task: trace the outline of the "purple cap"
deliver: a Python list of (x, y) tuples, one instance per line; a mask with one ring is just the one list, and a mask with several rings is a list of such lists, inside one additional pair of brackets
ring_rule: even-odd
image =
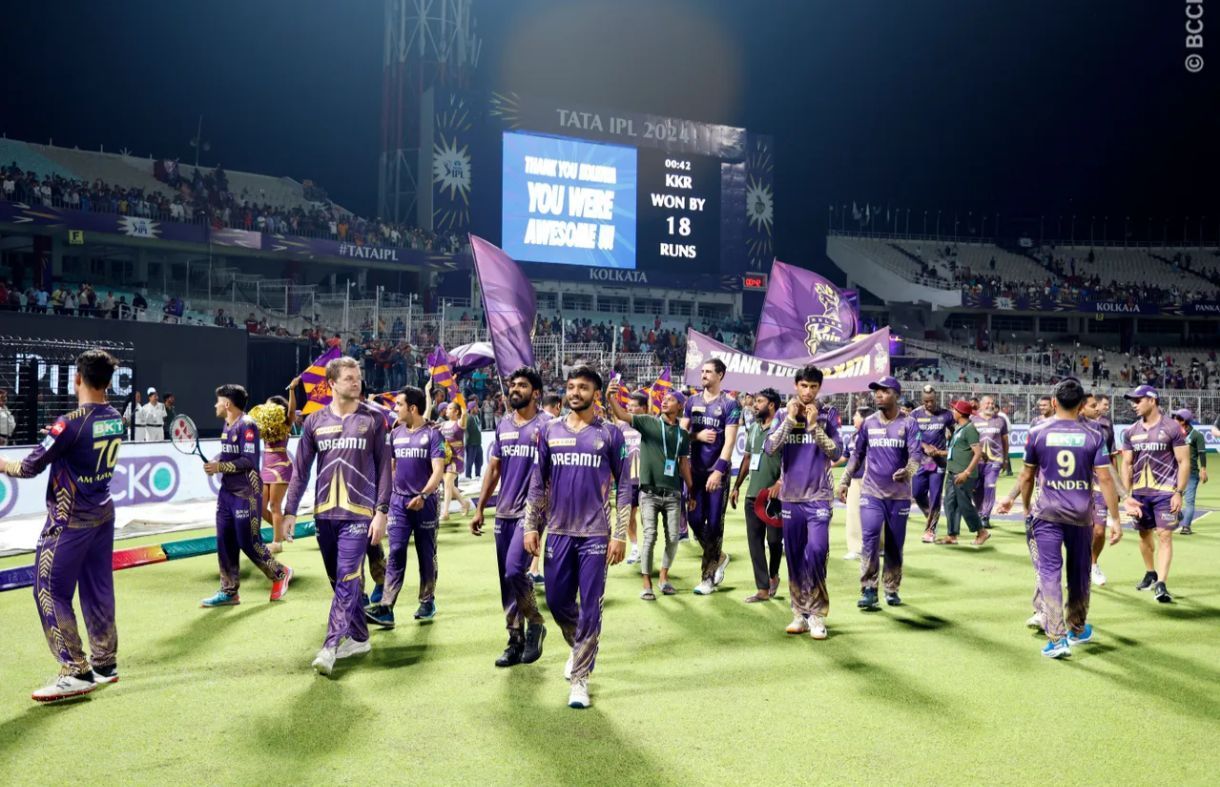
[(1188, 424), (1193, 422), (1193, 414), (1191, 410), (1184, 408), (1173, 412), (1172, 416)]
[(1159, 398), (1157, 390), (1152, 385), (1140, 385), (1125, 394), (1123, 398), (1133, 401), (1137, 401), (1143, 398), (1150, 397), (1157, 401)]
[(670, 391), (666, 392), (664, 396), (671, 396), (677, 401), (679, 405), (685, 406), (686, 396), (682, 392), (676, 389), (671, 389)]
[(901, 385), (894, 376), (885, 376), (874, 382), (870, 382), (868, 386), (870, 390), (876, 390), (882, 388), (893, 390), (897, 394), (901, 394)]

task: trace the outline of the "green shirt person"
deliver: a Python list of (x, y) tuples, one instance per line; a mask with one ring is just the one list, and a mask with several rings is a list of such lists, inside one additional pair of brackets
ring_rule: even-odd
[(979, 460), (981, 453), (980, 436), (978, 430), (968, 417), (962, 418), (961, 412), (953, 410), (957, 424), (949, 444), (946, 467), (948, 473), (953, 479), (955, 484), (960, 486), (977, 477)]
[[(671, 390), (662, 400), (660, 416), (630, 414), (618, 401), (619, 382), (615, 380), (610, 383), (605, 397), (608, 408), (615, 418), (628, 423), (640, 433), (639, 456), (639, 506), (644, 534), (638, 562), (642, 583), (641, 599), (651, 601), (657, 599), (652, 586), (653, 552), (656, 544), (660, 521), (664, 522), (665, 547), (659, 573), (662, 593), (669, 596), (677, 592), (669, 580), (669, 570), (676, 556), (680, 535), (681, 510), (683, 494), (679, 479), (689, 488), (693, 486), (690, 465), (690, 433), (681, 428), (679, 421), (686, 398), (678, 391)], [(686, 501), (687, 510), (694, 504), (692, 498)]]
[(779, 421), (776, 416), (782, 399), (775, 389), (767, 388), (754, 395), (751, 404), (755, 418), (747, 430), (743, 458), (730, 497), (730, 504), (736, 510), (740, 488), (746, 483), (745, 510), (747, 541), (753, 570), (756, 592), (745, 599), (746, 604), (771, 600), (779, 587), (779, 569), (783, 554), (782, 530), (766, 524), (755, 508), (755, 500), (767, 489), (770, 495), (777, 495), (781, 472), (782, 452), (769, 453), (763, 449), (767, 439)]

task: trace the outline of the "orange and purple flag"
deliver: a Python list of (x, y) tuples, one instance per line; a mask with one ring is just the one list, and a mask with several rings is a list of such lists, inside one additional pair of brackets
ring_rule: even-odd
[(427, 360), (433, 385), (440, 387), (444, 394), (446, 400), (456, 401), (464, 410), (466, 406), (464, 398), (458, 386), (457, 381), (452, 372), (448, 355), (443, 347), (438, 345), (434, 351), (428, 356)]
[(655, 415), (660, 413), (662, 403), (666, 394), (673, 388), (671, 367), (667, 366), (662, 373), (650, 388), (650, 412)]
[(332, 397), (331, 388), (327, 379), (325, 369), (329, 362), (342, 356), (342, 350), (338, 347), (332, 347), (320, 356), (305, 370), (301, 373), (300, 378), (307, 395), (307, 400), (302, 408), (302, 414), (306, 415), (326, 407), (331, 401)]

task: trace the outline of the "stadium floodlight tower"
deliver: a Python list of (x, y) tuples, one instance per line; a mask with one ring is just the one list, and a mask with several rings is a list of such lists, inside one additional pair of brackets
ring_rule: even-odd
[(385, 7), (381, 149), (379, 164), (379, 214), (383, 219), (415, 225), (427, 229), (432, 229), (431, 188), (431, 140), (424, 130), (432, 115), (432, 91), (434, 87), (466, 88), (477, 64), (482, 42), (474, 32), (476, 25), (472, 10), (473, 0), (386, 0)]

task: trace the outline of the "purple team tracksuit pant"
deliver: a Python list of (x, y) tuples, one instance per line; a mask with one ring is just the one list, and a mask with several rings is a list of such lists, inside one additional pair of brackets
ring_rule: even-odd
[(221, 489), (218, 496), (216, 516), (217, 551), (222, 591), (231, 595), (237, 595), (240, 583), (240, 554), (244, 552), (254, 565), (273, 583), (283, 578), (286, 571), (268, 550), (261, 536), (262, 506), (262, 495), (246, 497)]
[[(1035, 518), (1027, 526), (1027, 537), (1037, 576), (1036, 610), (1040, 605), (1044, 618), (1044, 629), (1050, 640), (1057, 641), (1065, 637), (1068, 628), (1078, 633), (1082, 631), (1086, 621), (1090, 597), (1090, 583), (1092, 526), (1061, 524)], [(1063, 570), (1066, 566), (1067, 592), (1066, 608), (1063, 597)]]
[[(61, 674), (79, 675), (90, 671), (90, 661), (94, 666), (107, 667), (116, 664), (117, 640), (112, 560), (114, 537), (114, 520), (112, 512), (105, 523), (91, 527), (73, 528), (49, 518), (37, 544), (33, 593), (47, 640), (53, 654), (61, 665)], [(82, 612), (90, 643), (91, 659), (85, 658), (72, 600), (79, 586)]]
[(782, 502), (783, 543), (788, 566), (790, 603), (794, 613), (807, 617), (813, 615), (824, 617), (828, 614), (829, 605), (826, 576), (832, 503), (828, 500), (801, 502)]
[(990, 516), (995, 504), (997, 483), (1001, 472), (1003, 463), (999, 460), (982, 462), (979, 482), (975, 489), (974, 496), (974, 501), (984, 528), (990, 528)]
[(549, 534), (547, 538), (545, 563), (547, 604), (572, 650), (573, 661), (572, 676), (573, 680), (587, 677), (593, 670), (598, 650), (602, 620), (602, 605), (608, 568), (607, 553), (609, 538), (605, 536), (584, 537)]
[(419, 601), (423, 603), (433, 600), (438, 573), (437, 552), (437, 537), (439, 502), (436, 492), (425, 498), (421, 509), (413, 511), (407, 509), (407, 504), (415, 497), (394, 493), (391, 499), (387, 530), (390, 542), (381, 604), (393, 607), (401, 590), (404, 580), (409, 543), (414, 535), (420, 579)]
[(912, 492), (914, 500), (926, 517), (926, 529), (935, 533), (941, 512), (941, 500), (944, 488), (945, 469), (935, 466), (932, 470), (920, 467), (912, 481)]
[(701, 568), (701, 579), (711, 579), (719, 563), (722, 550), (725, 514), (727, 509), (728, 493), (724, 482), (718, 491), (710, 492), (705, 488), (709, 474), (696, 474), (692, 478), (694, 489), (691, 494), (695, 501), (695, 506), (688, 516), (689, 526), (703, 549)]
[(862, 537), (862, 548), (860, 565), (861, 577), (861, 587), (865, 589), (876, 589), (878, 584), (880, 541), (884, 543), (884, 564), (881, 580), (886, 593), (897, 593), (902, 580), (903, 550), (911, 501), (902, 499), (884, 499), (865, 495), (861, 497), (860, 514)]
[(497, 517), (494, 522), (496, 552), (502, 603), (509, 632), (521, 632), (525, 623), (540, 625), (544, 620), (538, 608), (532, 582), (527, 573), (533, 557), (523, 548), (524, 518), (503, 518)]
[(359, 641), (367, 640), (369, 634), (361, 602), (364, 560), (368, 547), (370, 520), (340, 520), (317, 518), (315, 522), (317, 540), (334, 593), (329, 615), (325, 647), (336, 648), (343, 636)]

